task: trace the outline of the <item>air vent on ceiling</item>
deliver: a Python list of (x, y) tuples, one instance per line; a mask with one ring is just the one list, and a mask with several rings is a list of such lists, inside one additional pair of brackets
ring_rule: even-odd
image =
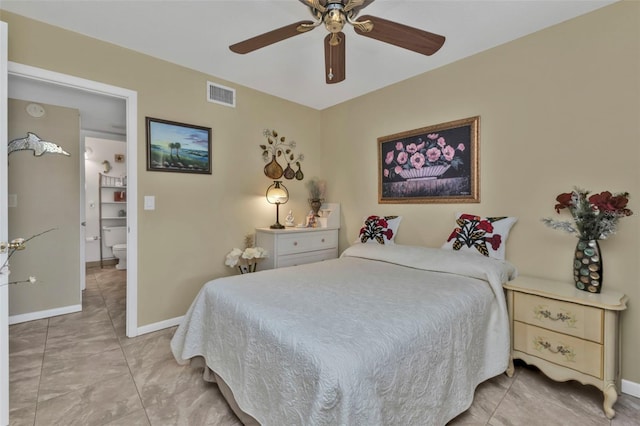
[(216, 103), (232, 107), (235, 107), (236, 105), (235, 89), (223, 86), (222, 85), (210, 82), (207, 82), (207, 100), (210, 102)]

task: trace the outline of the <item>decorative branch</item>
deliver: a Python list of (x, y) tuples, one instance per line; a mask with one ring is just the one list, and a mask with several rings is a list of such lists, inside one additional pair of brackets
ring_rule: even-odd
[(8, 282), (7, 285), (12, 285), (24, 283), (30, 283), (32, 284), (37, 282), (37, 280), (35, 276), (31, 276), (26, 280), (16, 281)]
[[(17, 238), (13, 240), (9, 243), (0, 243), (0, 251), (3, 251), (9, 249), (9, 253), (6, 259), (0, 268), (0, 275), (9, 275), (10, 271), (8, 267), (10, 258), (18, 251), (26, 249), (26, 243), (31, 240), (37, 237), (54, 230), (56, 230), (59, 228), (52, 228), (36, 234), (26, 239), (22, 238)], [(37, 281), (36, 277), (31, 276), (26, 280), (9, 282), (5, 285), (25, 283), (36, 283)]]

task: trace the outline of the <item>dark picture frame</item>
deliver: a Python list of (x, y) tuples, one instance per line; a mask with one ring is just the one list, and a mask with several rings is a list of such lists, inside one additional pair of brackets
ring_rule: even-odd
[(479, 188), (479, 162), (478, 158), (479, 130), (479, 116), (475, 116), (394, 134), (378, 138), (378, 187), (379, 203), (480, 203)]
[(203, 174), (212, 174), (211, 162), (212, 134), (211, 128), (154, 118), (146, 117), (147, 165), (147, 171), (173, 172)]

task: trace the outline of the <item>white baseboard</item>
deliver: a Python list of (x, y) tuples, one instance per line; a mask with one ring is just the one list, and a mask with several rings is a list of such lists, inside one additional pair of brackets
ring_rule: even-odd
[(52, 317), (62, 315), (78, 312), (82, 311), (82, 305), (81, 304), (77, 305), (72, 305), (59, 308), (28, 313), (24, 314), (14, 315), (9, 317), (9, 325), (10, 325)]
[(623, 379), (621, 385), (621, 392), (625, 394), (640, 398), (640, 384), (626, 380)]
[(137, 332), (138, 336), (149, 333), (172, 327), (177, 326), (183, 321), (184, 316), (181, 316), (150, 324), (144, 326), (138, 327)]

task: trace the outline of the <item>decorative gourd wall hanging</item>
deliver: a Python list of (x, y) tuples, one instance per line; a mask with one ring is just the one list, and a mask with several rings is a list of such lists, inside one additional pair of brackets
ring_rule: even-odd
[[(265, 129), (263, 134), (267, 139), (267, 143), (259, 145), (262, 150), (262, 156), (264, 161), (268, 163), (264, 168), (264, 172), (266, 176), (273, 180), (277, 180), (284, 176), (284, 178), (290, 180), (294, 179), (301, 180), (304, 178), (300, 163), (304, 160), (304, 154), (295, 155), (294, 150), (296, 146), (296, 142), (294, 140), (287, 142), (285, 136), (279, 136), (276, 130)], [(285, 168), (279, 163), (279, 159), (285, 160), (286, 164)], [(295, 171), (291, 166), (292, 163), (298, 168)]]

